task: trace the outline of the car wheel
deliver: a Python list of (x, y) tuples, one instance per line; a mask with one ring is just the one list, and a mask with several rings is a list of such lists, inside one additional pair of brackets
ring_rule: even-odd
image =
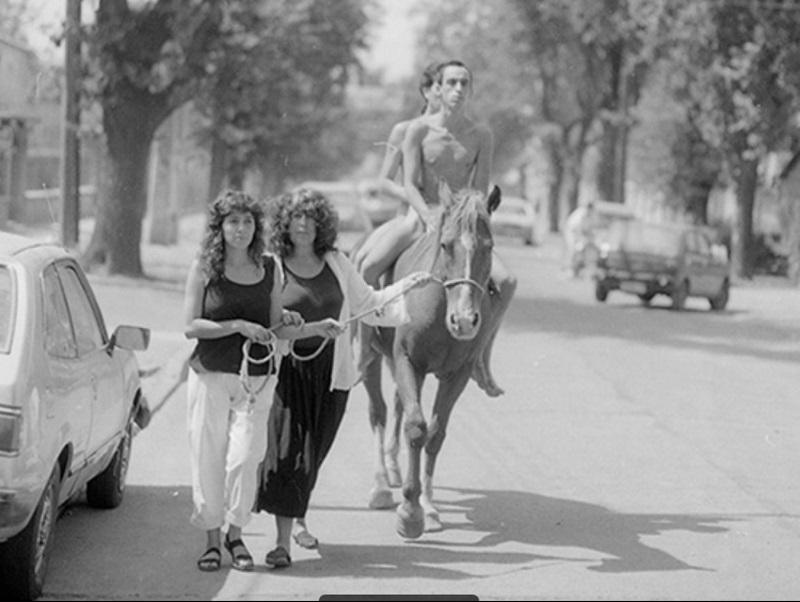
[(87, 502), (93, 507), (109, 509), (115, 508), (121, 504), (123, 498), (132, 445), (134, 419), (129, 418), (124, 434), (110, 463), (103, 471), (87, 483)]
[(654, 297), (654, 293), (642, 293), (644, 294), (639, 294), (638, 296), (642, 304), (646, 306), (650, 304), (650, 303)]
[(0, 574), (4, 583), (5, 599), (33, 600), (41, 596), (53, 541), (58, 509), (58, 501), (60, 486), (60, 470), (57, 465), (52, 471), (32, 518), (24, 530), (0, 546)]
[(729, 298), (729, 281), (725, 280), (723, 283), (720, 290), (716, 296), (709, 299), (710, 305), (712, 310), (719, 311), (724, 310), (727, 305)]
[(671, 294), (672, 302), (672, 308), (676, 310), (680, 310), (684, 309), (689, 292), (689, 286), (687, 280), (683, 280), (676, 284)]
[(596, 282), (595, 287), (595, 297), (597, 301), (602, 302), (606, 302), (608, 295), (608, 289), (600, 282)]

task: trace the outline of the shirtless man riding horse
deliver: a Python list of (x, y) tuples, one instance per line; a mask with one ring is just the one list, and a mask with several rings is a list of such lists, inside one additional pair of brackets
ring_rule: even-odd
[[(471, 187), (487, 194), (492, 167), (493, 141), (491, 130), (485, 125), (475, 121), (466, 114), (466, 104), (472, 92), (472, 74), (463, 62), (452, 60), (440, 64), (433, 90), (441, 104), (438, 111), (418, 117), (408, 124), (402, 148), (403, 160), (403, 181), (406, 199), (424, 228), (435, 228), (440, 203), (439, 186), (443, 181), (453, 191)], [(498, 396), (504, 392), (495, 381), (490, 371), (490, 359), (491, 349), (502, 319), (516, 288), (516, 279), (494, 252), (489, 290), (491, 311), (482, 350), (476, 362), (472, 375), (481, 389), (491, 396)], [(387, 229), (381, 232), (383, 244), (372, 248), (372, 253), (391, 251), (395, 257), (369, 257), (369, 263), (390, 265), (406, 247), (394, 243), (394, 239), (405, 235), (406, 230)]]

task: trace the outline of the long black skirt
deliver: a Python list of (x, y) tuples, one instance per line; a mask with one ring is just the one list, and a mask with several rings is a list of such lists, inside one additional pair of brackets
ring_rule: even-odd
[(329, 343), (318, 357), (308, 361), (301, 361), (288, 356), (281, 361), (272, 405), (268, 417), (268, 445), (265, 457), (259, 468), (259, 483), (254, 509), (282, 516), (301, 518), (305, 516), (321, 465), (330, 450), (343, 418), (349, 392), (342, 390), (329, 391), (333, 361), (333, 345)]

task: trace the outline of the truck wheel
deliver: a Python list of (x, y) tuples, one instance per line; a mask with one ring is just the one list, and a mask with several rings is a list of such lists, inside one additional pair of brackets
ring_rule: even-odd
[(650, 303), (654, 297), (654, 293), (645, 293), (637, 295), (639, 298), (641, 303), (646, 306), (650, 304)]
[(6, 594), (6, 599), (17, 600), (33, 600), (41, 596), (53, 542), (58, 510), (58, 501), (60, 486), (60, 468), (55, 466), (44, 489), (41, 498), (31, 519), (23, 531), (0, 545), (0, 573)]
[(608, 290), (602, 283), (598, 281), (595, 285), (595, 297), (597, 301), (602, 302), (606, 302), (608, 294)]
[(132, 445), (134, 419), (130, 417), (126, 426), (124, 434), (110, 463), (103, 471), (87, 483), (87, 501), (90, 506), (108, 509), (117, 508), (121, 503), (123, 498)]
[(682, 280), (681, 282), (677, 283), (671, 295), (672, 301), (672, 308), (675, 310), (683, 310), (689, 293), (689, 286), (687, 280)]

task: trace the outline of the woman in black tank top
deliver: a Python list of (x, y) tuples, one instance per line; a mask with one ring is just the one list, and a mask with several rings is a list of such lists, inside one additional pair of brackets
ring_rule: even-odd
[[(281, 361), (268, 422), (269, 439), (267, 452), (260, 470), (255, 508), (275, 515), (277, 535), (276, 547), (266, 555), (266, 565), (277, 568), (291, 565), (291, 539), (305, 548), (317, 547), (318, 542), (306, 526), (306, 512), (321, 466), (332, 446), (343, 417), (350, 389), (357, 379), (348, 335), (338, 336), (349, 317), (380, 307), (384, 310), (375, 319), (383, 325), (396, 326), (407, 317), (404, 302), (396, 290), (427, 281), (429, 274), (399, 282), (398, 289), (376, 291), (367, 284), (347, 257), (335, 249), (337, 216), (329, 201), (317, 191), (301, 189), (281, 196), (275, 203), (270, 231), (273, 249), (282, 260), (286, 283), (280, 300), (284, 307), (301, 313), (305, 319), (330, 326), (326, 341), (309, 329), (294, 345), (295, 353)], [(398, 300), (397, 305), (389, 304), (388, 299)]]

